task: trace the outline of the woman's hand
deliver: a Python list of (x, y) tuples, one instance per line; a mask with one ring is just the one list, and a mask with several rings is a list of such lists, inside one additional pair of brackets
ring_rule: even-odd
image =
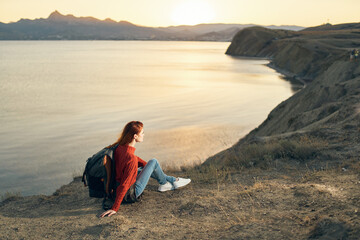
[(111, 210), (108, 210), (104, 212), (100, 215), (98, 216), (101, 218), (108, 216), (109, 217), (117, 213), (116, 212), (116, 211), (109, 209)]

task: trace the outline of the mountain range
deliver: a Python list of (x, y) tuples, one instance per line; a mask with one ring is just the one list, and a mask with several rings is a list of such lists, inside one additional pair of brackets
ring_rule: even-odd
[[(248, 27), (257, 26), (254, 24), (202, 24), (191, 26), (186, 25), (165, 27), (149, 27), (136, 25), (126, 21), (121, 21), (117, 22), (109, 18), (102, 20), (97, 19), (93, 17), (76, 17), (72, 15), (63, 15), (56, 10), (50, 14), (48, 18), (41, 18), (32, 20), (28, 19), (22, 19), (16, 22), (6, 23), (0, 23), (0, 40), (169, 40), (192, 41), (231, 41), (233, 37), (240, 30)], [(295, 26), (272, 26), (263, 26), (272, 29), (281, 29), (297, 31), (304, 29), (303, 27)]]

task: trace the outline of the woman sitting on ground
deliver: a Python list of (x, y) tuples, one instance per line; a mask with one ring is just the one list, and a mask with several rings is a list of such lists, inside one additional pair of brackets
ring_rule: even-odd
[(147, 162), (138, 157), (134, 154), (135, 150), (135, 144), (138, 142), (142, 142), (144, 137), (143, 123), (137, 121), (133, 121), (126, 124), (119, 139), (112, 146), (119, 145), (114, 152), (115, 172), (115, 177), (117, 186), (116, 191), (116, 197), (113, 205), (111, 209), (104, 212), (99, 217), (111, 216), (115, 214), (119, 209), (121, 203), (126, 195), (132, 198), (139, 199), (145, 188), (150, 178), (151, 177), (157, 180), (160, 185), (159, 186), (158, 191), (163, 192), (180, 188), (190, 183), (191, 179), (177, 178), (165, 175), (156, 159), (152, 159)]

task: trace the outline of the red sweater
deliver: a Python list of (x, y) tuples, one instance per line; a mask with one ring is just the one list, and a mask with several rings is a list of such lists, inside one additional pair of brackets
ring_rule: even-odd
[(111, 209), (117, 212), (124, 197), (131, 185), (135, 183), (137, 175), (138, 167), (144, 167), (146, 164), (146, 162), (134, 154), (136, 148), (126, 145), (124, 146), (118, 146), (114, 153), (115, 169), (115, 177), (116, 181), (120, 184), (116, 190), (116, 196), (115, 201)]

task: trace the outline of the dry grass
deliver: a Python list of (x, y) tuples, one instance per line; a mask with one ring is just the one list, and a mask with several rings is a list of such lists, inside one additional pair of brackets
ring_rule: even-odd
[(202, 165), (197, 165), (197, 166), (189, 168), (182, 168), (182, 172), (178, 173), (174, 172), (176, 174), (185, 175), (189, 177), (193, 180), (197, 182), (213, 184), (215, 184), (219, 185), (232, 180), (232, 174), (237, 170), (226, 167), (222, 167), (220, 168), (213, 165), (204, 166)]
[(251, 167), (259, 167), (263, 169), (267, 169), (271, 166), (275, 166), (278, 160), (294, 160), (303, 163), (320, 155), (320, 151), (328, 146), (327, 142), (322, 140), (307, 136), (302, 136), (295, 139), (285, 140), (287, 139), (275, 140), (271, 140), (264, 143), (253, 143), (236, 147), (230, 148), (228, 153), (224, 156), (222, 156), (222, 164), (225, 166), (237, 169), (241, 169)]
[(192, 183), (184, 189), (163, 193), (156, 192), (158, 184), (155, 180), (149, 183), (143, 201), (135, 204), (125, 204), (116, 216), (99, 220), (96, 215), (101, 212), (101, 201), (89, 199), (87, 191), (77, 177), (72, 183), (61, 188), (58, 195), (48, 196), (36, 196), (10, 201), (0, 206), (1, 239), (33, 238), (42, 239), (46, 236), (53, 239), (71, 238), (76, 239), (163, 239), (167, 238), (174, 239), (294, 239), (306, 239), (310, 236), (330, 234), (335, 226), (343, 232), (340, 236), (336, 235), (333, 239), (340, 239), (345, 236), (354, 239), (360, 234), (359, 223), (359, 184), (357, 165), (353, 168), (349, 165), (346, 172), (340, 168), (317, 171), (303, 168), (295, 171), (280, 171), (273, 169), (264, 170), (256, 167), (240, 170), (232, 168), (219, 168), (208, 166), (184, 169), (170, 174), (192, 178)]
[(16, 199), (21, 197), (21, 193), (19, 192), (5, 192), (5, 193), (1, 195), (0, 200), (0, 202), (5, 202), (7, 200)]

